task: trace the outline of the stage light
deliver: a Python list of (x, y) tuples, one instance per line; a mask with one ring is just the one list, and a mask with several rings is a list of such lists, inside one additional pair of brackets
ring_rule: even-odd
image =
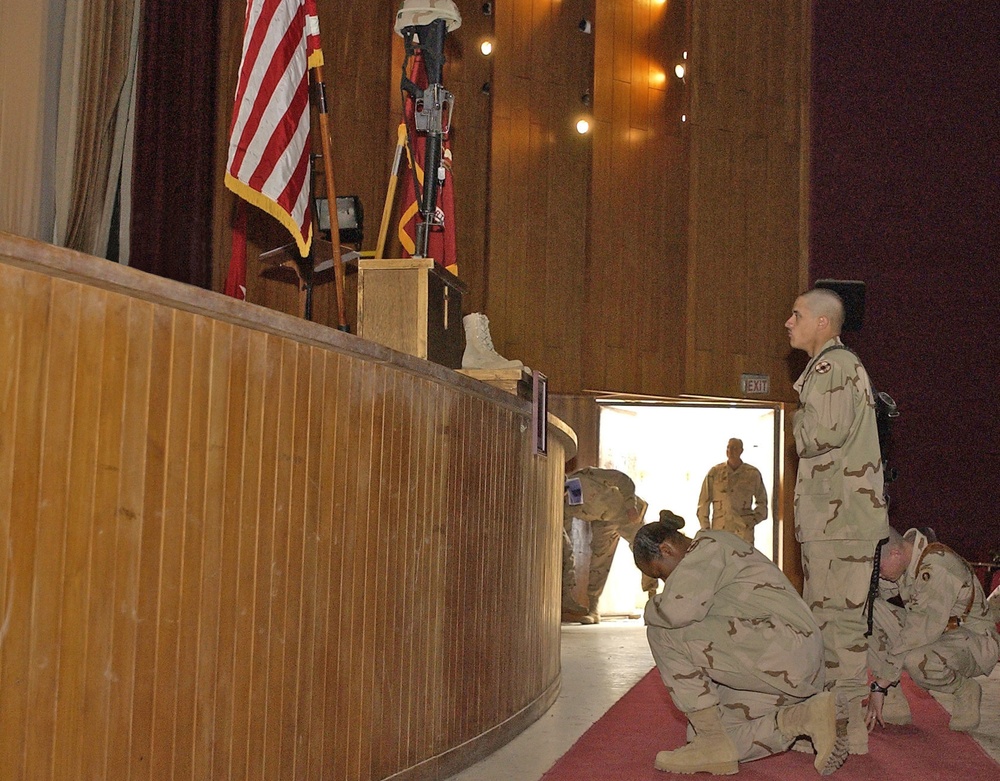
[(674, 69), (675, 76), (679, 79), (684, 80), (687, 73), (688, 61), (687, 63), (688, 53), (685, 51), (682, 56), (682, 58), (679, 62), (675, 64)]
[[(362, 205), (359, 197), (355, 195), (337, 196), (336, 203), (339, 237), (340, 243), (358, 245), (362, 243), (363, 237), (363, 221), (364, 217)], [(327, 198), (316, 198), (317, 220), (319, 231), (329, 233), (331, 229), (329, 210), (329, 203)]]

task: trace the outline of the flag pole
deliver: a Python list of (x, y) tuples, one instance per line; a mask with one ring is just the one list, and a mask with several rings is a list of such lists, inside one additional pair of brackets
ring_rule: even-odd
[(383, 259), (384, 251), (391, 220), (395, 199), (395, 195), (403, 151), (406, 145), (407, 135), (405, 126), (402, 122), (397, 129), (397, 144), (391, 170), (390, 177), (375, 254), (375, 259)]
[(317, 89), (323, 164), (330, 225), (338, 316), (338, 329), (349, 333), (350, 328), (347, 323), (344, 299), (344, 275), (339, 236), (339, 224), (337, 216), (336, 191), (334, 183), (331, 146), (325, 87), (322, 65), (318, 64), (311, 68)]

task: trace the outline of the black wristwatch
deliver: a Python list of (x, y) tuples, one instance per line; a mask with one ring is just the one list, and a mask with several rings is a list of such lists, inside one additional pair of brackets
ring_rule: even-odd
[(883, 695), (888, 695), (888, 687), (883, 687), (878, 684), (877, 681), (872, 681), (870, 685), (870, 691), (873, 693), (880, 693)]

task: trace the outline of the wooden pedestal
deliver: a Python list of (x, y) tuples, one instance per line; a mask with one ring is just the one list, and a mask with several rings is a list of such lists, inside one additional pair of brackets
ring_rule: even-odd
[(411, 258), (407, 259), (361, 259), (358, 265), (358, 310), (357, 331), (359, 336), (409, 354), (455, 369), (460, 368), (464, 349), (464, 337), (462, 319), (462, 294), (467, 291), (456, 276), (445, 270), (431, 259)]
[(458, 369), (459, 373), (492, 385), (500, 389), (523, 398), (530, 399), (532, 395), (532, 375), (523, 368), (513, 369)]

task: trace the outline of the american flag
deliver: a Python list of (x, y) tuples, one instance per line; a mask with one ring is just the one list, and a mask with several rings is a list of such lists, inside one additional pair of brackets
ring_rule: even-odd
[[(227, 187), (241, 197), (275, 217), (290, 231), (303, 258), (308, 254), (312, 239), (312, 219), (310, 205), (310, 114), (308, 69), (323, 64), (315, 0), (248, 0), (242, 56), (235, 100), (225, 180)], [(231, 260), (230, 276), (239, 271)], [(238, 290), (239, 280), (231, 287)], [(234, 236), (234, 248), (240, 240)]]

